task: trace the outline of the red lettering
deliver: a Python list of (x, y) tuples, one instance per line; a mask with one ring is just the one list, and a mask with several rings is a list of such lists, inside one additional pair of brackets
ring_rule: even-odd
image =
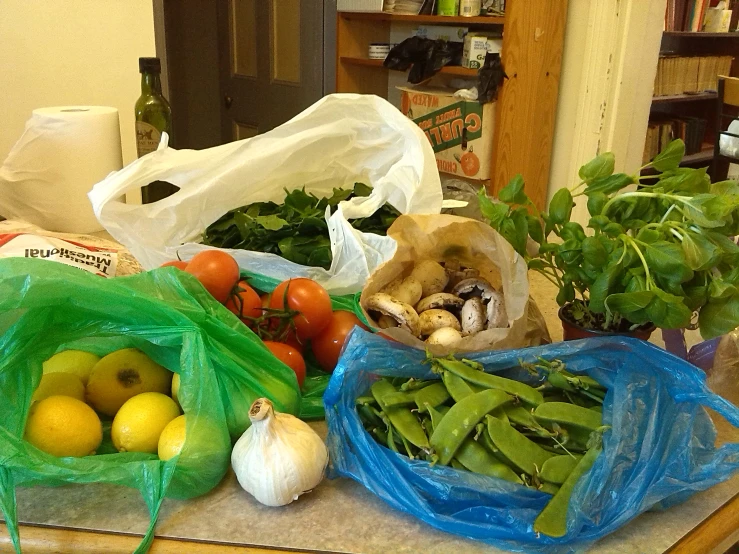
[(460, 118), (451, 122), (452, 135), (455, 139), (460, 137), (464, 128), (464, 121)]
[(436, 126), (429, 131), (432, 135), (436, 141), (435, 144), (432, 140), (432, 145), (437, 145), (441, 143), (441, 139), (440, 135), (439, 130)]
[(481, 117), (475, 113), (471, 113), (466, 116), (465, 121), (466, 128), (470, 132), (478, 132), (481, 128)]
[(437, 157), (437, 169), (444, 172), (451, 173), (457, 173), (457, 163), (453, 161), (438, 159)]
[(449, 142), (452, 138), (451, 127), (449, 123), (445, 123), (440, 126), (441, 135), (444, 142)]

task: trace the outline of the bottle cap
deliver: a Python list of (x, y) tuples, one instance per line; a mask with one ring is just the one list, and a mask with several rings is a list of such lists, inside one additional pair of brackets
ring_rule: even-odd
[(139, 67), (140, 73), (161, 73), (161, 63), (159, 58), (155, 57), (139, 57)]

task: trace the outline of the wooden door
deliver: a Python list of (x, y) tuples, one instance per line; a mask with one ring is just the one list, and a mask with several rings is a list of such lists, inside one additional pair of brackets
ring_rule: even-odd
[(323, 0), (219, 0), (219, 69), (223, 104), (221, 112), (222, 136), (224, 142), (246, 138), (265, 132), (285, 122), (318, 100), (323, 95), (323, 42), (324, 28)]

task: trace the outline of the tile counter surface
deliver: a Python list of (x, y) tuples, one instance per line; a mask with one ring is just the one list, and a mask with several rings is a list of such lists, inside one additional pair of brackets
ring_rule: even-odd
[[(290, 549), (377, 554), (386, 552), (439, 554), (457, 551), (469, 554), (499, 551), (484, 544), (441, 532), (413, 518), (392, 509), (357, 483), (348, 479), (325, 480), (317, 489), (287, 507), (271, 508), (260, 505), (239, 487), (234, 474), (230, 472), (221, 484), (205, 496), (187, 501), (165, 500), (159, 518), (156, 536)], [(19, 521), (26, 523), (128, 533), (144, 534), (148, 523), (148, 512), (138, 491), (116, 486), (91, 484), (50, 488), (46, 487), (20, 488), (17, 493)], [(594, 545), (592, 553), (662, 553), (713, 512), (739, 492), (739, 474), (732, 479), (695, 495), (686, 502), (663, 512), (648, 512)], [(556, 306), (545, 299), (555, 297), (537, 277), (532, 275), (532, 286), (555, 340), (561, 340), (561, 329), (556, 318)], [(327, 429), (323, 422), (311, 424), (324, 437)]]

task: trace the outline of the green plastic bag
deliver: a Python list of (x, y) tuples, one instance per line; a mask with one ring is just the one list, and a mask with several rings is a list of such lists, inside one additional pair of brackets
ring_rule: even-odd
[[(264, 395), (272, 400), (279, 411), (299, 414), (300, 398), (294, 372), (276, 360), (258, 338), (233, 315), (210, 296), (195, 278), (174, 268), (164, 268), (128, 277), (106, 279), (59, 263), (34, 259), (17, 258), (0, 260), (0, 458), (0, 507), (16, 551), (20, 551), (14, 487), (41, 484), (48, 486), (96, 482), (119, 484), (140, 490), (151, 514), (149, 529), (136, 553), (146, 552), (153, 538), (154, 526), (164, 497), (189, 498), (204, 494), (220, 482), (230, 463), (231, 438), (238, 438), (249, 425), (248, 410), (253, 400)], [(115, 453), (109, 438), (110, 422), (104, 423), (105, 436), (98, 455), (81, 458), (57, 458), (44, 453), (22, 440), (32, 395), (42, 375), (42, 363), (58, 351), (75, 348), (101, 355), (126, 347), (137, 347), (162, 366), (181, 375), (179, 399), (187, 419), (187, 438), (181, 455), (164, 463), (155, 455), (136, 453)]]
[[(322, 370), (312, 355), (310, 349), (306, 349), (305, 358), (307, 368), (306, 377), (301, 391), (302, 397), (299, 417), (304, 420), (324, 419), (325, 414), (323, 399), (323, 394), (329, 382), (331, 375)], [(352, 295), (331, 296), (333, 310), (349, 311), (353, 313), (367, 325), (367, 320), (359, 304), (360, 292)], [(247, 272), (241, 276), (246, 278), (251, 286), (263, 292), (272, 292), (281, 281), (261, 275)]]

